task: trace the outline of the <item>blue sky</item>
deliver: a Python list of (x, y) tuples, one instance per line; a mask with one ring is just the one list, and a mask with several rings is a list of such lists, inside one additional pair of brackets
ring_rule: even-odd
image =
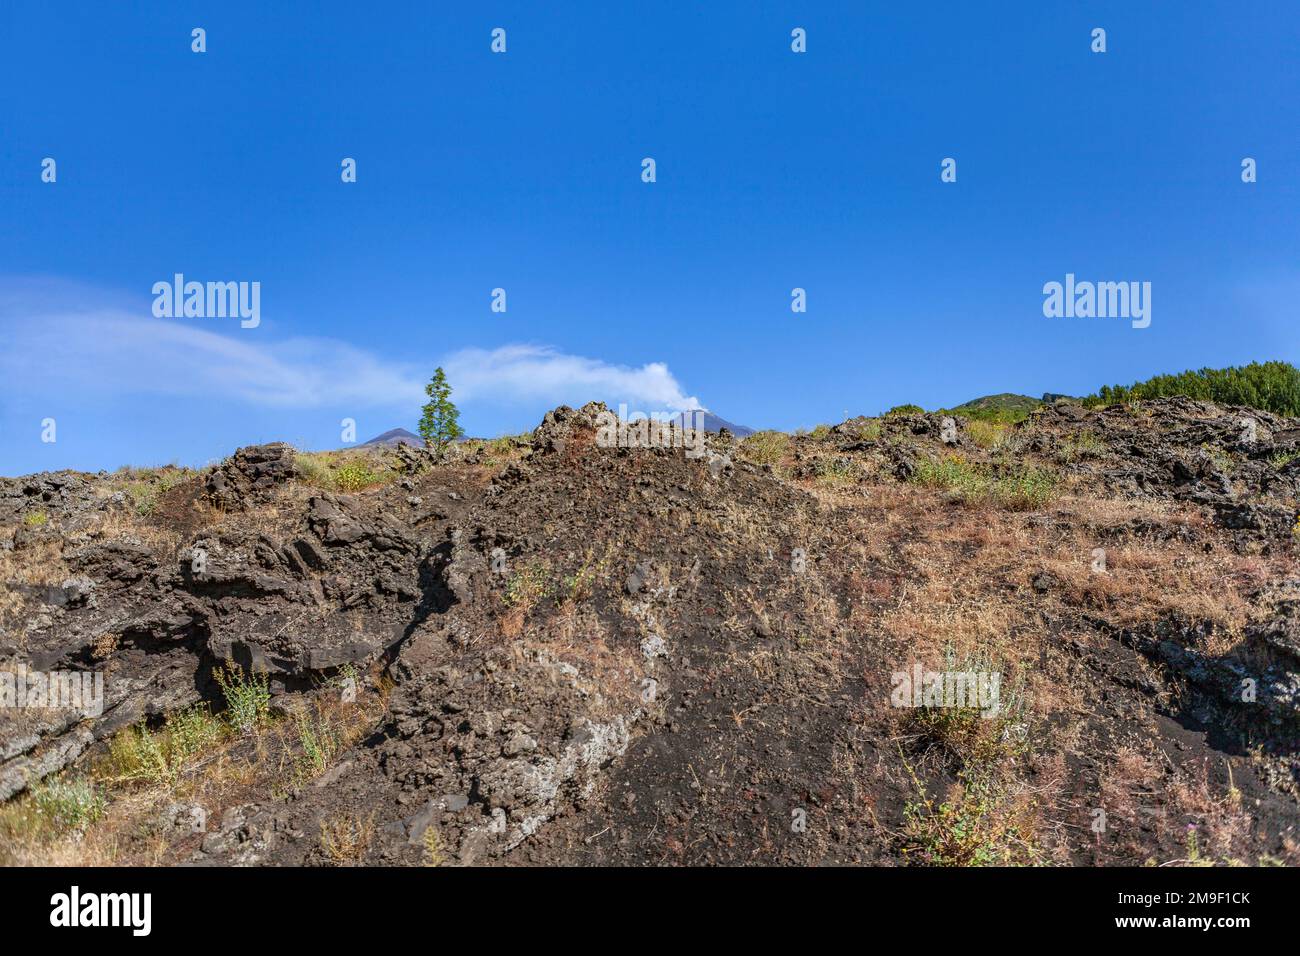
[[(649, 410), (697, 401), (724, 417), (757, 427), (803, 428), (912, 401), (933, 408), (996, 391), (1082, 393), (1160, 372), (1269, 359), (1297, 360), (1300, 13), (1293, 2), (1126, 3), (795, 3), (274, 5), (263, 3), (5, 4), (0, 22), (0, 473), (212, 460), (251, 442), (282, 439), (315, 448), (339, 446), (341, 418), (355, 418), (359, 439), (418, 421), (419, 388), (437, 364), (447, 365), (466, 429), (482, 436), (531, 429), (550, 406), (599, 399)], [(1081, 279), (1152, 283), (1152, 326), (1134, 330), (1126, 319), (1044, 318), (1042, 285), (1073, 272)], [(154, 318), (152, 285), (179, 272), (194, 280), (261, 282), (261, 325), (247, 330), (230, 318)], [(358, 182), (340, 182), (341, 158), (357, 159)], [(1259, 182), (1241, 182), (1242, 157), (1257, 159)], [(1092, 28), (1107, 29), (1107, 53), (1090, 52)], [(957, 183), (939, 181), (944, 157), (957, 159)], [(807, 289), (807, 313), (790, 311), (793, 287)], [(492, 28), (506, 29), (507, 53), (490, 52)], [(807, 53), (790, 51), (792, 28), (807, 30)], [(207, 30), (207, 53), (191, 52), (192, 28)], [(657, 183), (641, 182), (641, 159), (656, 159)], [(507, 290), (507, 313), (489, 310), (495, 287)], [(43, 158), (57, 160), (57, 182), (41, 182)], [(56, 419), (57, 442), (41, 442), (44, 418)]]

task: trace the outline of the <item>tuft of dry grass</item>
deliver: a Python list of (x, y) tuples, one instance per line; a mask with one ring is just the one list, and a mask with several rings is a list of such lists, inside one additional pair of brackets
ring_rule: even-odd
[(749, 435), (740, 442), (738, 448), (738, 456), (742, 459), (758, 465), (770, 465), (775, 467), (781, 464), (789, 454), (791, 439), (789, 435), (780, 431), (765, 430)]
[(372, 844), (375, 833), (374, 812), (364, 818), (347, 814), (336, 815), (322, 822), (320, 832), (319, 844), (327, 860), (335, 866), (359, 865)]
[(1023, 465), (997, 470), (957, 455), (947, 455), (935, 461), (921, 459), (911, 478), (913, 482), (926, 487), (948, 491), (957, 500), (970, 505), (991, 504), (1012, 510), (1035, 510), (1055, 499), (1058, 477), (1050, 471)]
[(424, 862), (426, 866), (435, 867), (442, 866), (447, 862), (447, 858), (440, 835), (435, 826), (431, 825), (425, 831), (422, 838), (425, 853)]
[(967, 434), (973, 442), (983, 449), (994, 449), (1001, 445), (1009, 433), (1013, 431), (1013, 426), (1008, 423), (997, 422), (978, 419), (966, 420), (965, 429)]
[(1063, 436), (1059, 441), (1057, 455), (1059, 461), (1068, 464), (1083, 460), (1100, 456), (1105, 450), (1106, 446), (1095, 434), (1089, 431), (1083, 431), (1076, 434)]
[[(69, 576), (69, 570), (63, 558), (64, 544), (58, 537), (45, 536), (29, 542), (20, 550), (0, 550), (0, 581), (21, 583), (26, 585), (49, 586), (56, 585)], [(0, 528), (0, 536), (12, 537), (13, 529)]]
[(380, 457), (365, 451), (337, 451), (311, 452), (297, 451), (295, 457), (295, 464), (299, 474), (298, 482), (305, 486), (347, 493), (355, 493), (391, 483), (401, 476)]

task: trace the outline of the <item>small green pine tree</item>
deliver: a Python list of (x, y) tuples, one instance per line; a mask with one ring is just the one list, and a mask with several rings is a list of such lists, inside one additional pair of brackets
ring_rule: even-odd
[(451, 388), (448, 384), (443, 369), (438, 367), (425, 390), (431, 401), (423, 407), (423, 413), (418, 429), (427, 446), (435, 448), (440, 451), (464, 433), (458, 423), (459, 411), (450, 400)]

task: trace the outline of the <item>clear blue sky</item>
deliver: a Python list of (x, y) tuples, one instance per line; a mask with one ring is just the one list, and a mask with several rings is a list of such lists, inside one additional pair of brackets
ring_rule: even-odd
[[(1082, 393), (1167, 370), (1297, 358), (1295, 305), (1300, 289), (1300, 8), (1288, 1), (1034, 3), (521, 3), (443, 4), (100, 3), (4, 4), (0, 21), (0, 473), (208, 460), (262, 439), (337, 448), (342, 418), (356, 418), (359, 439), (418, 420), (419, 385), (446, 363), (467, 430), (483, 436), (529, 429), (552, 404), (598, 398), (650, 409), (691, 399), (741, 424), (791, 429), (912, 402), (935, 408), (996, 391)], [(189, 279), (261, 282), (261, 325), (243, 330), (234, 319), (153, 317), (151, 286), (180, 272)], [(1152, 282), (1152, 321), (1044, 318), (1042, 286), (1070, 272), (1082, 279)], [(942, 158), (958, 160), (958, 182), (940, 183)], [(340, 182), (341, 158), (357, 159), (358, 182)], [(808, 312), (790, 312), (791, 288), (807, 289)], [(207, 29), (207, 53), (191, 53), (191, 28)], [(492, 28), (507, 29), (507, 53), (490, 52)], [(1090, 52), (1092, 28), (1107, 29), (1107, 53)], [(790, 51), (792, 28), (806, 28), (808, 53)], [(490, 311), (492, 288), (506, 288), (508, 313)], [(1259, 182), (1243, 184), (1240, 163), (1256, 158)], [(41, 182), (42, 158), (57, 160), (57, 183)], [(645, 156), (657, 160), (657, 183), (640, 181)], [(56, 419), (57, 442), (40, 441), (44, 418)]]

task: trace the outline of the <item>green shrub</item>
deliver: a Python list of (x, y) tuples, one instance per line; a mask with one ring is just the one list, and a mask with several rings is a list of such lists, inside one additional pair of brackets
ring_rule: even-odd
[(0, 865), (11, 866), (24, 862), (23, 848), (36, 848), (72, 833), (80, 833), (103, 817), (107, 807), (107, 799), (89, 780), (48, 779), (32, 783), (27, 792), (19, 798), (0, 804)]
[(371, 469), (370, 465), (364, 458), (352, 458), (342, 463), (334, 474), (334, 483), (341, 492), (352, 493), (381, 482), (379, 475)]
[(227, 707), (225, 717), (232, 728), (241, 733), (249, 733), (263, 723), (269, 712), (270, 694), (268, 678), (264, 675), (247, 675), (240, 669), (230, 666), (215, 671), (215, 677), (223, 693)]
[(542, 563), (533, 563), (514, 573), (508, 579), (503, 597), (504, 604), (508, 607), (522, 606), (526, 609), (531, 608), (537, 601), (545, 598), (554, 592), (554, 587), (551, 582), (548, 568)]
[(151, 483), (137, 481), (127, 485), (124, 491), (130, 499), (134, 508), (138, 515), (146, 517), (154, 511), (159, 491)]
[(1008, 475), (999, 477), (994, 480), (991, 487), (991, 496), (996, 503), (1011, 510), (1034, 510), (1047, 504), (1056, 496), (1057, 477), (1049, 471), (1028, 467), (1019, 469)]
[(814, 475), (818, 481), (828, 484), (841, 484), (853, 482), (857, 479), (857, 469), (854, 462), (850, 459), (837, 457), (818, 457), (813, 464)]
[(995, 447), (1010, 433), (1010, 425), (1003, 422), (980, 418), (967, 420), (966, 431), (970, 438), (980, 447), (987, 449)]
[(58, 832), (82, 829), (101, 818), (107, 806), (107, 801), (94, 785), (86, 780), (60, 780), (39, 782), (31, 788), (31, 803), (36, 812)]
[(128, 781), (141, 780), (157, 783), (170, 783), (175, 777), (165, 748), (158, 736), (142, 724), (124, 730), (116, 735), (110, 743), (110, 763), (117, 778)]
[(130, 500), (133, 508), (142, 518), (154, 513), (159, 497), (196, 475), (193, 470), (173, 465), (161, 467), (123, 467), (114, 473), (114, 487), (120, 489)]
[(1216, 469), (1226, 474), (1231, 474), (1238, 464), (1232, 455), (1220, 447), (1202, 443), (1201, 449), (1210, 459)]
[(779, 431), (763, 430), (752, 434), (743, 439), (739, 446), (739, 456), (753, 463), (761, 465), (777, 465), (785, 458), (789, 451), (790, 435)]
[(886, 417), (905, 415), (913, 415), (924, 414), (925, 410), (921, 407), (917, 405), (908, 403), (895, 406), (888, 410), (885, 414)]
[(110, 762), (116, 775), (125, 780), (140, 780), (171, 787), (195, 758), (205, 753), (224, 738), (226, 730), (220, 720), (213, 716), (206, 705), (197, 705), (169, 716), (163, 727), (155, 732), (140, 724), (119, 733), (110, 744)]
[(530, 446), (532, 438), (531, 434), (523, 434), (502, 436), (485, 441), (477, 440), (467, 440), (462, 443), (462, 453), (468, 456), (480, 451), (484, 453), (484, 464), (494, 466), (515, 456), (519, 449)]
[(299, 481), (310, 486), (325, 489), (334, 489), (335, 485), (333, 475), (328, 466), (318, 455), (299, 453), (295, 457), (295, 463)]
[(917, 782), (920, 800), (909, 802), (904, 809), (903, 856), (929, 866), (1002, 866), (1036, 863), (1041, 853), (1035, 842), (1032, 817), (1025, 804), (1006, 791), (996, 780), (984, 775), (962, 773), (957, 787), (950, 789), (948, 799), (936, 803)]
[(309, 486), (348, 493), (354, 493), (391, 480), (395, 474), (392, 470), (376, 466), (375, 460), (363, 451), (347, 453), (339, 452), (297, 453), (295, 459), (298, 481)]
[(300, 781), (315, 778), (326, 771), (342, 748), (342, 742), (336, 729), (328, 719), (319, 714), (313, 717), (306, 714), (300, 714), (296, 719), (296, 727), (301, 750), (296, 769), (296, 778)]
[(575, 604), (592, 598), (598, 574), (604, 570), (605, 560), (596, 561), (590, 549), (584, 558), (583, 564), (572, 574), (563, 576), (562, 588), (557, 601), (561, 602), (565, 600)]
[(164, 494), (181, 484), (193, 476), (189, 469), (173, 467), (167, 467), (158, 471), (157, 479), (158, 493)]
[(1064, 463), (1070, 463), (1080, 460), (1099, 456), (1105, 448), (1105, 444), (1094, 434), (1088, 430), (1074, 435), (1068, 435), (1061, 439), (1059, 446), (1058, 456)]
[(1169, 375), (1161, 375), (1127, 386), (1103, 386), (1098, 393), (1085, 399), (1083, 404), (1091, 406), (1127, 404), (1137, 401), (1166, 397), (1181, 396), (1231, 405), (1240, 405), (1290, 416), (1300, 415), (1300, 370), (1287, 362), (1272, 361), (1218, 369), (1206, 368)]
[(36, 511), (28, 512), (23, 519), (24, 525), (28, 527), (44, 527), (48, 522), (48, 514), (41, 509)]
[(936, 461), (925, 459), (920, 460), (910, 480), (923, 486), (957, 491), (964, 497), (981, 497), (987, 492), (989, 481), (982, 471), (972, 463), (958, 456), (946, 456)]
[(1055, 496), (1057, 477), (1050, 472), (1027, 466), (1014, 468), (1003, 474), (998, 474), (958, 456), (948, 456), (937, 461), (923, 460), (919, 463), (910, 480), (923, 486), (953, 491), (963, 501), (970, 503), (990, 502), (1012, 510), (1030, 510), (1044, 506)]
[(211, 712), (207, 704), (199, 704), (175, 714), (168, 718), (166, 725), (169, 738), (169, 749), (173, 755), (186, 759), (208, 749), (224, 737), (225, 731), (221, 723)]

